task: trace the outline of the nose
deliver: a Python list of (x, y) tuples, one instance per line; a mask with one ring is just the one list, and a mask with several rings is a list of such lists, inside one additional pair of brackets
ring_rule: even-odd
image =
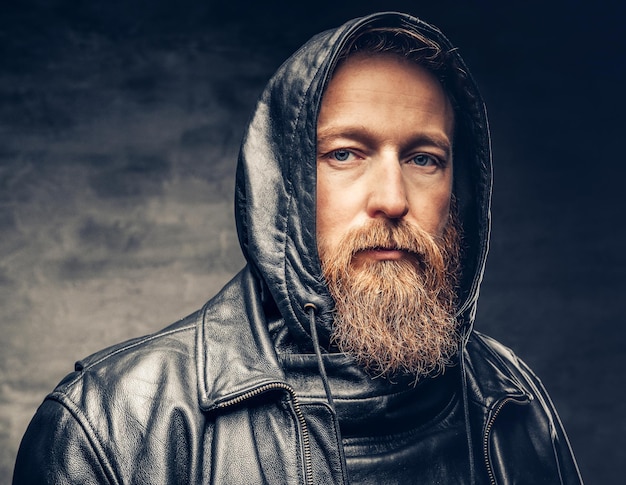
[(369, 180), (370, 186), (367, 210), (369, 216), (373, 218), (378, 217), (386, 217), (390, 219), (398, 219), (403, 217), (409, 212), (409, 206), (402, 167), (398, 159), (394, 157), (393, 159), (381, 160), (371, 172), (371, 176)]

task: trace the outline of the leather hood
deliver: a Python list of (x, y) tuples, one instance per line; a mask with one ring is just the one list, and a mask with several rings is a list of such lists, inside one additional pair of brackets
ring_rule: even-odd
[(458, 314), (467, 336), (471, 330), (487, 252), (490, 226), (491, 158), (488, 128), (484, 105), (470, 74), (457, 51), (438, 29), (406, 14), (387, 12), (352, 20), (337, 28), (316, 35), (288, 59), (276, 72), (261, 95), (243, 141), (239, 156), (236, 179), (235, 212), (239, 240), (244, 254), (253, 272), (259, 279), (264, 303), (277, 307), (292, 335), (306, 351), (312, 349), (305, 304), (312, 303), (317, 308), (316, 323), (321, 344), (327, 346), (331, 330), (333, 302), (322, 276), (316, 241), (316, 135), (317, 117), (324, 89), (329, 80), (341, 49), (351, 37), (368, 26), (401, 26), (416, 30), (439, 43), (448, 53), (455, 70), (442, 81), (455, 104), (455, 172), (454, 189), (464, 236), (464, 249)]

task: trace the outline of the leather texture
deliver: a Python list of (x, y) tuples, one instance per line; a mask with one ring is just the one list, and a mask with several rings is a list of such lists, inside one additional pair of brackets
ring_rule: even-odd
[[(405, 14), (381, 13), (350, 21), (339, 28), (317, 35), (283, 64), (262, 94), (242, 144), (237, 171), (235, 209), (240, 245), (249, 264), (201, 310), (158, 333), (109, 348), (76, 364), (76, 369), (43, 402), (24, 436), (15, 468), (14, 484), (163, 484), (167, 483), (252, 484), (344, 483), (348, 481), (339, 426), (334, 410), (325, 399), (307, 403), (307, 417), (282, 368), (269, 327), (278, 321), (302, 354), (314, 352), (306, 307), (314, 304), (317, 333), (324, 352), (333, 352), (329, 346), (333, 301), (322, 279), (315, 234), (316, 126), (321, 97), (342, 45), (366, 26), (408, 26), (439, 42), (449, 53), (453, 69), (443, 81), (456, 106), (454, 193), (459, 207), (464, 236), (463, 271), (458, 318), (464, 336), (459, 387), (467, 391), (463, 406), (469, 433), (467, 449), (475, 472), (460, 480), (440, 470), (441, 483), (574, 484), (582, 483), (561, 423), (539, 379), (509, 350), (472, 329), (487, 250), (490, 224), (491, 160), (487, 120), (482, 100), (459, 54), (437, 29)], [(404, 477), (400, 483), (412, 483), (414, 477)]]

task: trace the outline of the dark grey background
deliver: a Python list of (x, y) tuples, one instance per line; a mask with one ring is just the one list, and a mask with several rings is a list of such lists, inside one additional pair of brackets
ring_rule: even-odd
[(19, 441), (40, 400), (71, 369), (74, 361), (109, 344), (158, 329), (201, 306), (242, 264), (232, 219), (233, 173), (240, 137), (257, 95), (282, 60), (314, 33), (354, 16), (388, 8), (407, 11), (439, 25), (459, 47), (483, 90), (491, 117), (495, 163), (494, 224), (492, 245), (476, 326), (514, 348), (541, 376), (561, 412), (587, 484), (619, 483), (618, 460), (626, 448), (623, 304), (626, 272), (623, 188), (624, 166), (624, 11), (594, 2), (455, 2), (331, 1), (305, 2), (210, 2), (197, 0), (105, 1), (24, 0), (0, 7), (0, 465), (0, 482), (8, 483)]

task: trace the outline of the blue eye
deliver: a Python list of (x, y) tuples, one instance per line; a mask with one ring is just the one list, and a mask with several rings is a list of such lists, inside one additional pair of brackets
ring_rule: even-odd
[(350, 151), (346, 150), (335, 150), (337, 151), (333, 151), (331, 155), (335, 160), (340, 161), (344, 161), (348, 160), (351, 155), (352, 155)]
[(438, 165), (438, 160), (434, 157), (430, 155), (421, 153), (417, 155), (411, 159), (411, 162), (418, 166)]

